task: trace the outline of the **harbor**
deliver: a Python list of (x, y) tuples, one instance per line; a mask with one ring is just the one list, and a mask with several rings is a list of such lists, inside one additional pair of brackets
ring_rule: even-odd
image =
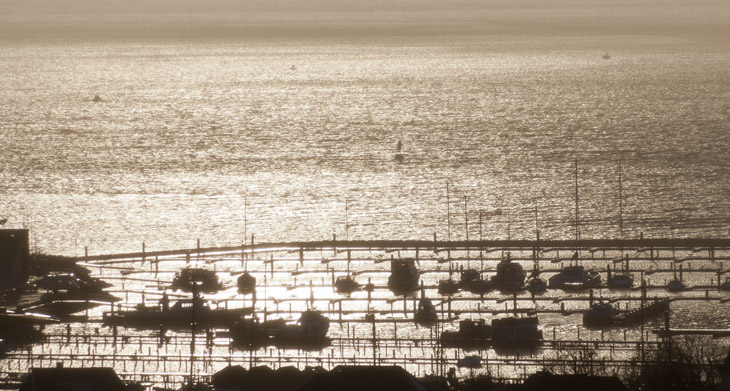
[[(341, 241), (335, 239), (321, 242), (261, 243), (230, 247), (203, 247), (158, 251), (118, 254), (94, 254), (87, 249), (74, 263), (89, 270), (92, 277), (110, 285), (103, 290), (116, 298), (72, 314), (61, 322), (44, 325), (41, 337), (27, 345), (9, 349), (2, 361), (3, 380), (10, 385), (34, 367), (48, 367), (61, 363), (67, 367), (113, 367), (122, 379), (138, 382), (144, 386), (174, 389), (194, 375), (197, 382), (209, 382), (215, 373), (230, 365), (306, 368), (315, 366), (330, 370), (338, 365), (399, 365), (415, 376), (445, 375), (455, 367), (459, 376), (488, 373), (499, 382), (517, 382), (544, 368), (567, 368), (575, 364), (569, 353), (592, 351), (592, 360), (581, 364), (618, 372), (636, 364), (637, 355), (659, 347), (668, 335), (703, 334), (722, 339), (730, 335), (726, 319), (716, 317), (714, 326), (696, 327), (691, 320), (698, 305), (716, 313), (726, 313), (730, 294), (720, 283), (730, 272), (730, 239), (548, 240), (478, 241)], [(525, 275), (553, 277), (569, 266), (579, 266), (601, 277), (601, 282), (589, 288), (546, 288), (542, 291), (529, 290)], [(307, 333), (298, 334), (301, 313), (315, 312), (329, 323), (317, 344), (306, 344)], [(391, 265), (400, 260), (411, 260), (417, 283), (404, 292), (393, 289)], [(216, 289), (192, 292), (175, 283), (183, 270), (204, 270)], [(598, 301), (614, 308), (621, 318), (584, 326), (585, 317)], [(466, 345), (445, 343), (444, 334), (455, 335), (475, 321), (485, 322), (486, 334), (468, 337)], [(517, 323), (534, 322), (535, 337), (519, 337), (520, 332), (507, 325), (510, 337), (501, 337), (496, 325)], [(515, 285), (499, 285), (500, 264), (524, 271)], [(623, 289), (610, 289), (607, 276), (618, 271), (632, 275), (632, 285)], [(491, 285), (477, 294), (467, 290), (464, 270), (476, 270), (472, 277)], [(195, 297), (199, 307), (173, 318), (175, 304)], [(237, 282), (244, 273), (253, 278), (255, 289), (241, 294)], [(257, 323), (267, 328), (266, 340), (246, 338)], [(337, 292), (338, 277), (349, 277), (355, 285), (345, 293)], [(424, 303), (430, 303), (431, 321), (415, 321)], [(233, 324), (239, 319), (255, 319), (243, 335)], [(672, 293), (666, 285), (674, 279), (686, 282), (685, 289)], [(135, 323), (123, 321), (137, 312), (152, 319)], [(442, 281), (454, 281), (454, 289), (443, 295), (440, 291)], [(294, 339), (283, 339), (284, 324), (291, 324)], [(234, 311), (232, 317), (219, 319), (215, 312)], [(464, 368), (465, 362), (479, 357), (478, 365)]]

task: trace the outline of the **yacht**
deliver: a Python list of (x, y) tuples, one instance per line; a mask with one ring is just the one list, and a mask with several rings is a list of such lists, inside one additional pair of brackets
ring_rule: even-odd
[(495, 276), (492, 276), (491, 280), (493, 287), (501, 291), (506, 291), (510, 292), (524, 289), (526, 274), (521, 265), (511, 261), (509, 252), (507, 258), (501, 261), (497, 266), (497, 272)]
[(388, 280), (388, 286), (391, 291), (397, 295), (405, 295), (418, 289), (419, 283), (419, 274), (414, 259), (391, 259), (391, 274)]
[(558, 274), (554, 275), (549, 278), (549, 285), (551, 288), (566, 289), (585, 289), (600, 286), (601, 282), (600, 274), (586, 271), (583, 266), (574, 265), (563, 268)]

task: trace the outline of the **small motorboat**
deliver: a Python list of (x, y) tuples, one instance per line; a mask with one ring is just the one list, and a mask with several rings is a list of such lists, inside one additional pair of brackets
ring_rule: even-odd
[(558, 274), (549, 277), (549, 285), (551, 288), (566, 289), (585, 289), (600, 286), (601, 282), (601, 278), (599, 273), (591, 271), (591, 272), (586, 271), (583, 266), (577, 265), (564, 267)]
[(610, 289), (632, 289), (634, 282), (634, 278), (630, 273), (626, 272), (621, 272), (616, 274), (610, 275), (608, 281), (608, 285)]
[(487, 324), (484, 319), (473, 320), (469, 319), (459, 321), (459, 329), (456, 331), (443, 331), (441, 335), (441, 341), (444, 347), (461, 347), (467, 349), (475, 349), (481, 347), (487, 346), (491, 337), (491, 326)]
[(238, 292), (245, 295), (254, 293), (256, 286), (256, 278), (247, 272), (245, 272), (240, 276), (238, 277), (237, 282)]
[(455, 294), (459, 292), (459, 285), (460, 285), (457, 281), (450, 279), (439, 280), (438, 285), (438, 290), (439, 294), (449, 296)]
[(681, 280), (675, 278), (668, 282), (666, 286), (667, 291), (672, 292), (678, 292), (686, 290), (687, 288), (686, 284)]
[(103, 305), (107, 305), (118, 301), (120, 299), (109, 293), (104, 291), (95, 291), (86, 289), (84, 290), (57, 290), (51, 291), (41, 294), (39, 300), (33, 301), (18, 307), (26, 312), (49, 315), (61, 318), (65, 318), (73, 314)]
[(388, 286), (391, 291), (397, 295), (406, 295), (418, 289), (419, 283), (419, 274), (414, 259), (391, 259), (391, 274), (388, 280)]
[(222, 287), (215, 272), (209, 269), (186, 267), (176, 274), (170, 286), (171, 288), (189, 292), (193, 292), (193, 285), (196, 285), (197, 292), (212, 293), (218, 292)]
[(490, 281), (482, 279), (480, 274), (477, 270), (473, 269), (467, 269), (465, 270), (461, 270), (460, 275), (460, 279), (459, 284), (460, 288), (464, 290), (472, 293), (481, 295), (486, 293), (492, 290), (492, 285)]
[(350, 294), (360, 288), (360, 284), (357, 283), (352, 277), (348, 275), (349, 276), (338, 276), (335, 282), (335, 289), (338, 293), (343, 294)]
[(430, 299), (426, 298), (422, 290), (421, 298), (418, 304), (417, 309), (414, 315), (414, 321), (418, 324), (424, 326), (430, 326), (434, 324), (438, 319), (438, 314), (435, 307)]
[(583, 324), (587, 327), (607, 327), (616, 325), (619, 320), (619, 310), (608, 302), (600, 301), (592, 304), (589, 310), (583, 314)]
[(535, 276), (528, 278), (527, 285), (527, 289), (531, 292), (535, 294), (542, 293), (547, 290), (547, 283), (542, 278)]

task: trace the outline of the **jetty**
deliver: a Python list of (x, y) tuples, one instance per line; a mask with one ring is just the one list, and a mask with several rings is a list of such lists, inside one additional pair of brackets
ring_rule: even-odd
[[(633, 364), (637, 350), (655, 349), (666, 336), (656, 332), (660, 317), (669, 311), (679, 314), (699, 304), (726, 311), (730, 293), (720, 289), (720, 281), (730, 270), (730, 239), (512, 240), (441, 241), (435, 240), (338, 240), (334, 236), (331, 241), (252, 243), (234, 246), (204, 247), (199, 240), (193, 248), (151, 251), (142, 243), (141, 251), (116, 254), (94, 254), (88, 249), (75, 261), (92, 271), (93, 276), (112, 285), (103, 291), (117, 298), (112, 303), (85, 310), (84, 314), (46, 327), (41, 342), (12, 348), (6, 355), (13, 362), (5, 370), (8, 377), (27, 372), (28, 368), (62, 362), (68, 366), (111, 366), (125, 379), (159, 387), (175, 387), (193, 371), (203, 380), (227, 365), (286, 367), (354, 365), (400, 365), (416, 375), (444, 374), (466, 357), (481, 356), (484, 370), (501, 380), (521, 379), (545, 366), (571, 366), (571, 362), (554, 354), (559, 351), (594, 350), (605, 367), (618, 369)], [(188, 325), (189, 311), (176, 321), (178, 327), (161, 327), (157, 308), (164, 294), (176, 301), (189, 299), (191, 293), (174, 289), (175, 275), (190, 267), (203, 267), (218, 278), (219, 288), (200, 295), (206, 305), (256, 318), (263, 324), (294, 322), (306, 311), (316, 310), (330, 321), (325, 345), (304, 349), (298, 344), (235, 344), (231, 328), (202, 321), (194, 332)], [(594, 288), (600, 299), (615, 306), (622, 316), (607, 328), (584, 328), (579, 317), (590, 309), (591, 297), (588, 290), (549, 289), (538, 294), (521, 288), (506, 293), (488, 287), (475, 293), (458, 286), (447, 294), (439, 294), (439, 283), (464, 270), (474, 270), (474, 276), (488, 282), (506, 258), (545, 278), (574, 263), (605, 276), (621, 262), (621, 272), (633, 274), (636, 286), (616, 291), (604, 283)], [(461, 321), (495, 323), (510, 319), (527, 319), (543, 336), (540, 344), (495, 350), (491, 343), (474, 346), (444, 346), (441, 337), (457, 330)], [(412, 292), (396, 295), (389, 288), (392, 260), (409, 260), (414, 263), (413, 277), (418, 279)], [(147, 327), (126, 327), (123, 322), (109, 322), (111, 314), (126, 314), (136, 310), (153, 315)], [(420, 297), (427, 297), (432, 303), (433, 322), (417, 322)], [(688, 281), (688, 289), (677, 293), (667, 292), (666, 283), (676, 272)], [(255, 282), (244, 292), (240, 292), (238, 280), (245, 273)], [(349, 277), (355, 283), (352, 290), (338, 290), (337, 284)], [(724, 336), (721, 326), (708, 328), (707, 334)], [(679, 324), (672, 331), (688, 331)]]

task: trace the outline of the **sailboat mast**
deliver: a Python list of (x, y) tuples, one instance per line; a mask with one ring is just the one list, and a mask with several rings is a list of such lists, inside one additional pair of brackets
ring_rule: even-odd
[(193, 277), (192, 286), (192, 298), (191, 317), (192, 315), (191, 324), (191, 334), (190, 357), (190, 375), (188, 387), (191, 391), (194, 387), (194, 379), (195, 345), (196, 323), (196, 305), (198, 301), (197, 281)]
[(578, 248), (578, 243), (580, 239), (579, 220), (579, 204), (578, 181), (578, 161), (579, 160), (575, 159), (575, 230), (576, 252)]
[(446, 191), (447, 201), (447, 225), (448, 241), (451, 241), (450, 217), (450, 210), (449, 189), (449, 182), (447, 181)]
[(623, 211), (622, 194), (622, 179), (621, 160), (619, 160), (618, 165), (618, 173), (619, 195), (619, 226), (620, 240), (623, 240), (623, 219), (622, 215)]

